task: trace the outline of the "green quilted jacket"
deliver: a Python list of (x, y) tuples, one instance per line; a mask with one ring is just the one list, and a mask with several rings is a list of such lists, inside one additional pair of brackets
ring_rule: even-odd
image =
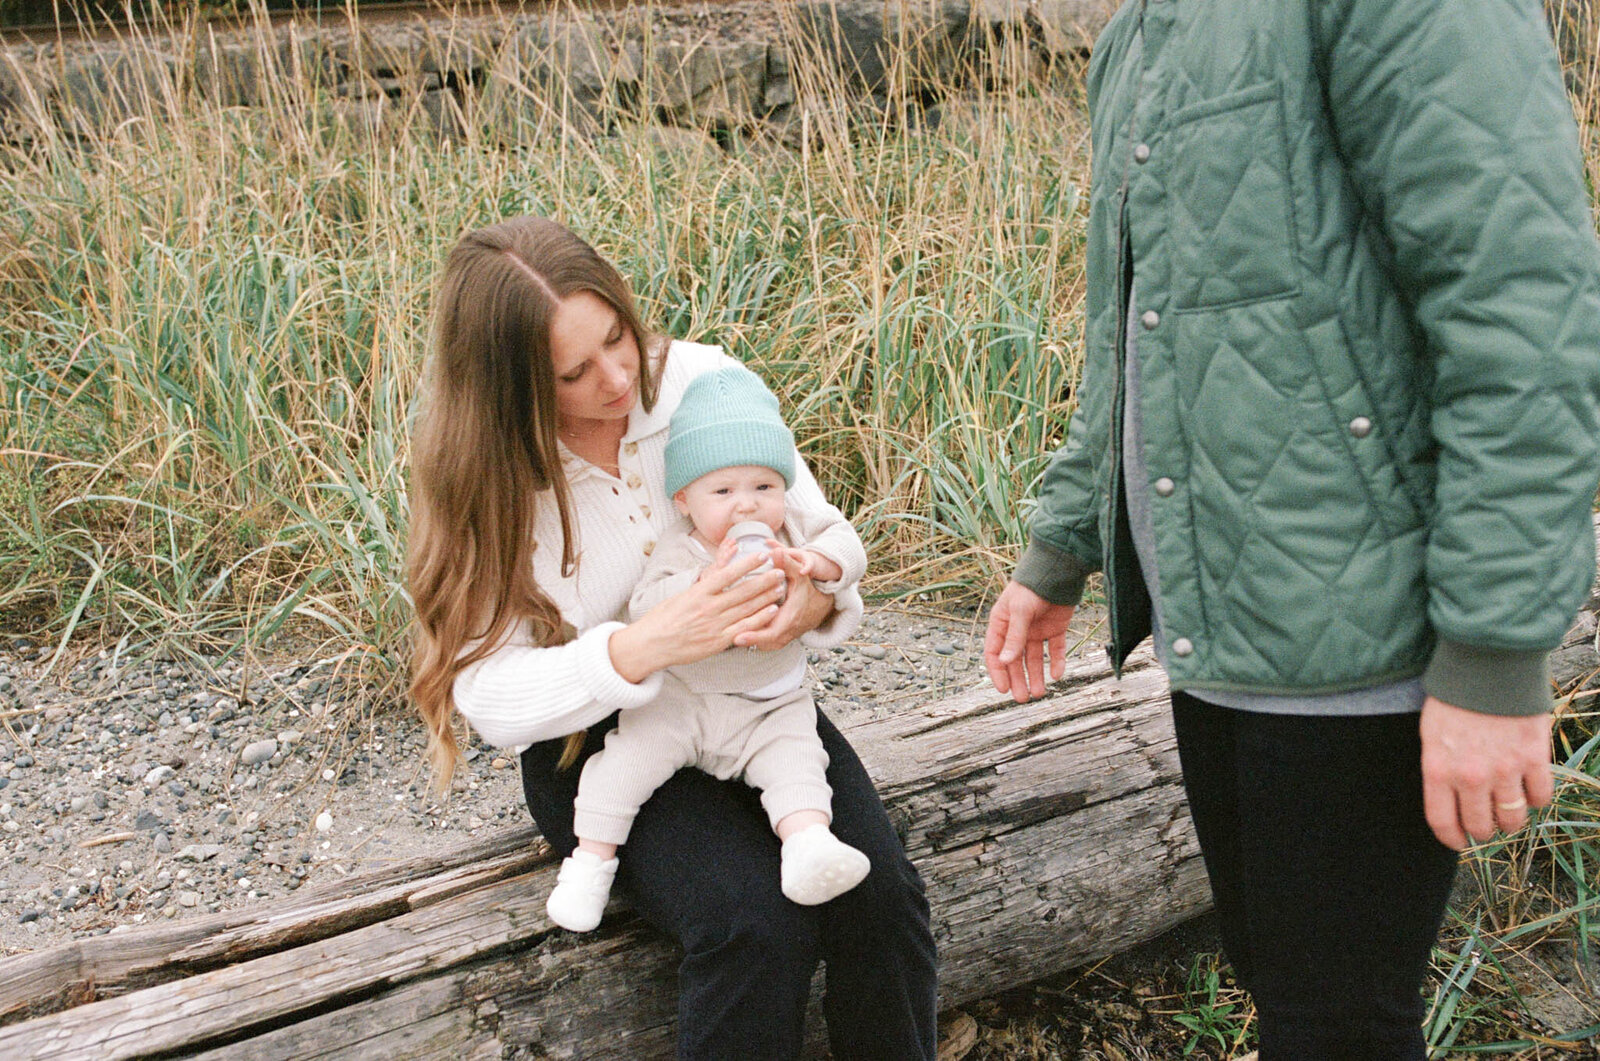
[(1150, 603), (1126, 524), (1122, 495), (1121, 366), (1129, 284), (1134, 284), (1144, 441), (1168, 668), (1173, 687), (1315, 695), (1423, 674), (1427, 692), (1466, 708), (1510, 715), (1549, 710), (1546, 659), (1586, 594), (1595, 560), (1590, 516), (1600, 470), (1600, 260), (1570, 105), (1538, 0), (1128, 0), (1097, 42), (1088, 81), (1094, 158), (1089, 218), (1086, 368), (1067, 442), (1050, 463), (1017, 579), (1055, 603), (1075, 603), (1090, 572), (1106, 572), (1114, 664), (1150, 632)]

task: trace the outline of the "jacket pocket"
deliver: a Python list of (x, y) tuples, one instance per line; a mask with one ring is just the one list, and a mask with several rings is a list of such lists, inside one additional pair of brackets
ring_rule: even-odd
[(1402, 469), (1396, 426), (1372, 394), (1367, 381), (1357, 367), (1357, 354), (1340, 320), (1331, 319), (1306, 328), (1305, 336), (1310, 348), (1311, 358), (1331, 420), (1330, 435), (1346, 452), (1351, 467), (1364, 486), (1376, 514), (1390, 534), (1408, 533), (1424, 525), (1427, 517)]
[(1298, 253), (1281, 93), (1276, 82), (1267, 82), (1184, 107), (1172, 114), (1167, 186), (1174, 306), (1178, 310), (1218, 308), (1291, 296), (1298, 292)]

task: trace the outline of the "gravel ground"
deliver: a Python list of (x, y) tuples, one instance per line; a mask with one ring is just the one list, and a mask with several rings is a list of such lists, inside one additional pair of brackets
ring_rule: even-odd
[[(15, 639), (0, 650), (0, 954), (16, 953), (142, 923), (270, 901), (300, 886), (417, 855), (525, 817), (514, 756), (478, 743), (469, 746), (452, 798), (443, 804), (430, 797), (421, 728), (408, 711), (344, 676), (338, 661), (222, 663), (210, 668), (162, 661), (118, 667), (108, 653), (48, 672), (47, 651)], [(850, 645), (813, 655), (811, 674), (820, 705), (840, 724), (883, 714), (973, 685), (982, 679), (980, 616), (873, 608)]]

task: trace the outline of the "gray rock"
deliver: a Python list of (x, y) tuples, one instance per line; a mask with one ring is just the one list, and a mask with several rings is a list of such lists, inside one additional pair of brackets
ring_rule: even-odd
[(886, 658), (887, 654), (887, 649), (881, 645), (865, 645), (860, 650), (862, 655), (874, 660), (882, 660)]
[(162, 854), (170, 853), (171, 849), (171, 844), (168, 835), (162, 831), (155, 832), (153, 848), (156, 852)]
[(248, 744), (240, 754), (240, 762), (247, 766), (254, 766), (267, 761), (278, 751), (278, 742), (274, 739), (269, 738)]
[(918, 4), (886, 4), (879, 0), (811, 0), (798, 5), (798, 22), (805, 45), (834, 62), (843, 80), (876, 96), (888, 89), (890, 68), (896, 68), (905, 86), (914, 92), (938, 86), (956, 84), (966, 49), (970, 7), (967, 0), (939, 0)]
[(149, 832), (161, 829), (165, 823), (161, 817), (151, 810), (143, 809), (136, 818), (133, 827), (139, 831)]
[(145, 774), (143, 780), (148, 785), (157, 785), (173, 776), (175, 772), (172, 767), (163, 764), (155, 767)]
[(203, 862), (214, 858), (223, 851), (222, 845), (210, 844), (192, 844), (184, 847), (176, 854), (175, 859), (182, 861)]

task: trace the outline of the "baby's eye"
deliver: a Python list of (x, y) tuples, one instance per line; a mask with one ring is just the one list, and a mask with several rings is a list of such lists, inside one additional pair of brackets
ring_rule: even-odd
[(715, 493), (719, 496), (726, 496), (731, 492), (729, 488), (725, 487), (720, 487), (715, 490)]
[(772, 489), (772, 484), (762, 483), (756, 486), (758, 491), (768, 491)]

